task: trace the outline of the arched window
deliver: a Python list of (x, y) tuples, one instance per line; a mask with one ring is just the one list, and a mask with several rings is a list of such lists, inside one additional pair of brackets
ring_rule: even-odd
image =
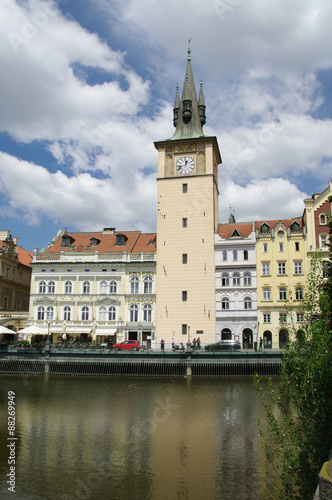
[(280, 288), (279, 291), (279, 300), (285, 301), (287, 298), (287, 293), (286, 288)]
[(243, 251), (243, 256), (244, 260), (248, 260), (248, 251), (246, 250)]
[(244, 309), (247, 310), (251, 310), (252, 308), (252, 301), (250, 297), (245, 297), (244, 300)]
[(232, 333), (230, 329), (228, 328), (224, 328), (221, 332), (221, 339), (224, 340), (230, 340), (232, 337)]
[(89, 294), (90, 292), (90, 282), (88, 281), (84, 281), (82, 287), (83, 294)]
[(227, 251), (224, 250), (222, 253), (222, 259), (223, 261), (227, 261)]
[(99, 288), (100, 290), (100, 294), (107, 294), (108, 290), (108, 286), (106, 281), (102, 281), (100, 284)]
[(138, 306), (135, 304), (131, 304), (129, 308), (130, 317), (129, 321), (132, 322), (138, 322)]
[(223, 273), (222, 276), (222, 286), (229, 286), (229, 274), (227, 273)]
[(130, 280), (130, 288), (131, 292), (129, 293), (135, 294), (139, 293), (139, 280), (138, 276), (132, 276)]
[(145, 276), (143, 282), (144, 280), (144, 293), (147, 294), (151, 294), (152, 292), (152, 285), (153, 281), (151, 276)]
[(233, 276), (233, 286), (239, 286), (240, 284), (240, 274), (238, 273), (234, 273)]
[(112, 294), (116, 294), (117, 292), (117, 282), (115, 281), (111, 281), (110, 284), (110, 293)]
[(89, 319), (89, 307), (87, 306), (83, 306), (82, 309), (81, 313), (81, 317), (82, 321), (88, 321)]
[(64, 312), (63, 319), (66, 321), (70, 321), (71, 319), (71, 307), (69, 306), (65, 306), (64, 308)]
[(46, 293), (46, 283), (45, 281), (41, 281), (39, 284), (39, 293)]
[(39, 306), (37, 312), (37, 319), (40, 320), (44, 320), (45, 318), (45, 310), (44, 306)]
[(251, 286), (252, 282), (252, 280), (251, 273), (249, 272), (245, 272), (244, 275), (244, 286)]
[(326, 218), (325, 214), (320, 214), (320, 223), (321, 225), (325, 225), (326, 223)]
[(53, 294), (55, 293), (55, 283), (54, 281), (50, 281), (48, 284), (48, 293)]
[(296, 300), (303, 300), (303, 291), (302, 287), (298, 287), (297, 289), (296, 287), (295, 296)]
[(108, 320), (111, 321), (115, 321), (116, 319), (116, 308), (114, 306), (110, 306), (108, 310)]
[(151, 322), (152, 318), (152, 306), (149, 304), (145, 304), (143, 307), (143, 321), (146, 322)]
[(99, 308), (99, 321), (106, 321), (106, 307), (103, 306)]
[(54, 307), (52, 306), (48, 306), (46, 312), (46, 320), (53, 320), (54, 318)]
[(72, 282), (70, 281), (66, 281), (64, 286), (64, 290), (65, 294), (71, 294), (72, 292)]
[(265, 288), (264, 290), (263, 288), (263, 300), (266, 301), (270, 301), (271, 299), (271, 293), (269, 288)]
[(238, 254), (237, 250), (234, 250), (233, 253), (233, 260), (237, 260), (238, 258)]
[(229, 299), (227, 298), (223, 298), (221, 302), (222, 310), (229, 310)]

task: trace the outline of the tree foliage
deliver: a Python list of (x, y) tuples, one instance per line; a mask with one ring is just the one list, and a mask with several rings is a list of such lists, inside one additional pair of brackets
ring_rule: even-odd
[(322, 273), (322, 257), (313, 257), (302, 307), (304, 321), (299, 331), (292, 325), (294, 341), (289, 342), (283, 356), (280, 380), (277, 385), (269, 384), (268, 393), (264, 392), (262, 382), (257, 378), (256, 385), (266, 412), (269, 424), (268, 434), (260, 428), (260, 432), (265, 442), (266, 457), (274, 467), (279, 482), (278, 499), (290, 499), (312, 500), (318, 483), (318, 475), (323, 463), (327, 460), (328, 452), (332, 446), (332, 284), (332, 218), (328, 215), (328, 223), (330, 230), (329, 259), (328, 264), (325, 268), (325, 279)]

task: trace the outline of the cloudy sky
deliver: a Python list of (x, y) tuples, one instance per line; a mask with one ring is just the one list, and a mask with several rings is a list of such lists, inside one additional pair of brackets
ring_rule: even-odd
[(46, 246), (60, 229), (91, 231), (113, 226), (120, 230), (138, 229), (145, 232), (156, 231), (157, 153), (152, 142), (168, 138), (173, 134), (172, 113), (176, 84), (182, 89), (185, 74), (188, 41), (191, 37), (191, 56), (196, 88), (203, 80), (207, 114), (204, 134), (217, 136), (223, 161), (219, 169), (220, 205), (220, 221), (228, 220), (230, 204), (234, 207), (236, 219), (240, 221), (301, 216), (303, 209), (303, 199), (326, 188), (332, 175), (332, 1), (323, 0), (185, 0), (0, 0), (0, 84), (1, 100), (0, 123), (0, 229), (9, 229), (22, 246), (30, 250)]

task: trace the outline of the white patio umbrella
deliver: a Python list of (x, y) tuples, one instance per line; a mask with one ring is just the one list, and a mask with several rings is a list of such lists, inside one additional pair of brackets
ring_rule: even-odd
[(65, 341), (67, 337), (66, 330), (66, 321), (64, 321), (62, 327), (62, 337)]
[(46, 331), (42, 329), (37, 325), (32, 325), (28, 327), (23, 329), (18, 332), (20, 336), (22, 335), (25, 337), (23, 338), (28, 338), (32, 336), (32, 335), (36, 335), (47, 334), (47, 331)]
[(4, 325), (0, 325), (0, 334), (15, 334), (16, 332), (3, 326)]

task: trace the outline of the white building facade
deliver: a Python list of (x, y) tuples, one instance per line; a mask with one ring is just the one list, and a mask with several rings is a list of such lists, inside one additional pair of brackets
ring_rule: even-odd
[(253, 348), (257, 338), (257, 282), (256, 259), (256, 241), (253, 223), (230, 223), (228, 224), (220, 224), (215, 239), (216, 299), (216, 340), (227, 339), (234, 339), (239, 341), (242, 348)]

